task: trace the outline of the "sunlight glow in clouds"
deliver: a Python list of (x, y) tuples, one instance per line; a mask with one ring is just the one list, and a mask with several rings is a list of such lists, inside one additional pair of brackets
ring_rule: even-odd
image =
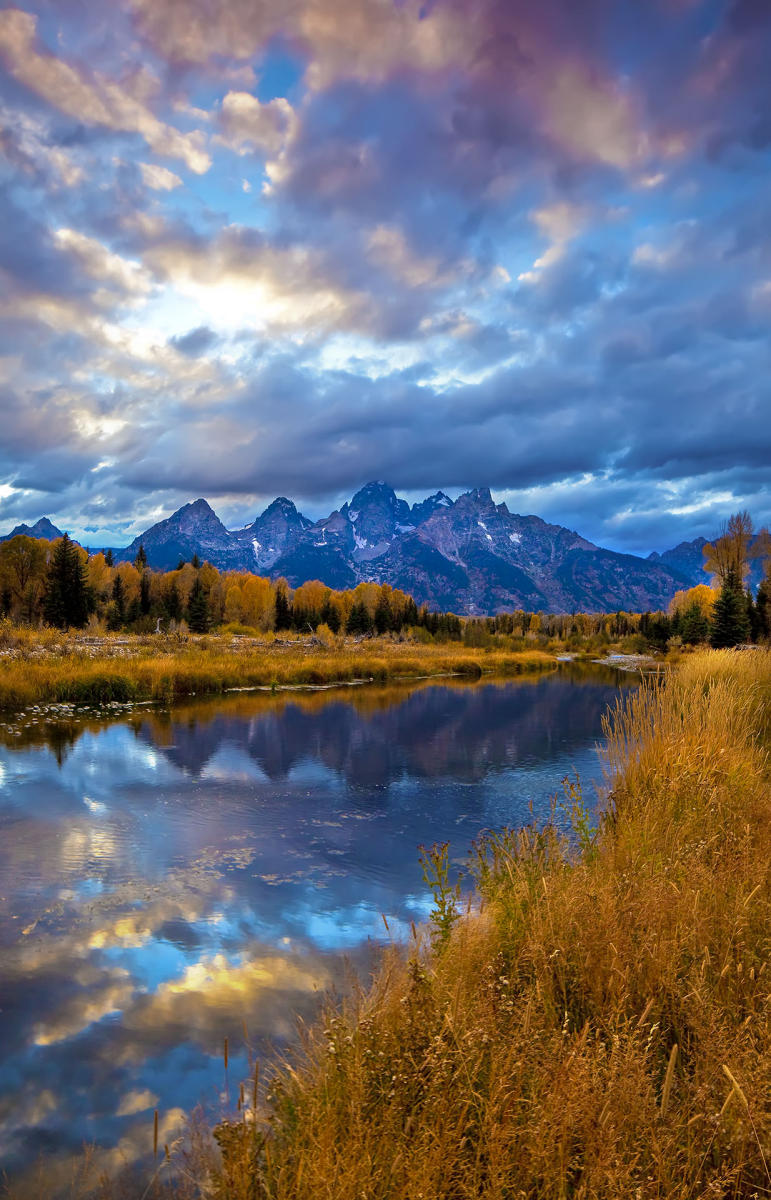
[(243, 524), (276, 494), (290, 494), (314, 517), (373, 477), (413, 494), (487, 484), (511, 505), (568, 525), (601, 544), (642, 552), (713, 531), (732, 507), (749, 507), (757, 523), (771, 520), (770, 284), (766, 179), (771, 141), (761, 116), (770, 106), (771, 7), (763, 0), (650, 0), (542, 0), (446, 0), (432, 5), (392, 0), (119, 0), (113, 5), (22, 0), (0, 8), (0, 529), (46, 514), (93, 544), (124, 544), (147, 520), (204, 493), (231, 525)]

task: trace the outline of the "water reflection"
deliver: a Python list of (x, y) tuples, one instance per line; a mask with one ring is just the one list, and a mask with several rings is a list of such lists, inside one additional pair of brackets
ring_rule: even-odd
[[(170, 1130), (174, 1113), (203, 1099), (215, 1104), (222, 1084), (221, 1045), (226, 1034), (234, 1045), (245, 1023), (254, 1046), (292, 1037), (296, 1014), (311, 1015), (321, 991), (339, 981), (341, 952), (365, 968), (386, 916), (393, 931), (423, 918), (429, 906), (417, 864), (416, 844), (448, 839), (460, 859), (480, 828), (522, 823), (545, 810), (563, 775), (576, 769), (585, 780), (600, 776), (594, 749), (602, 713), (618, 689), (615, 674), (567, 670), (548, 677), (503, 684), (433, 686), (307, 694), (244, 695), (164, 713), (140, 710), (114, 724), (95, 719), (35, 725), (0, 736), (0, 948), (3, 964), (0, 995), (0, 1163), (12, 1168), (31, 1155), (67, 1156), (89, 1139), (115, 1147), (128, 1159), (146, 1151), (154, 1106)], [(244, 1053), (230, 1065), (234, 1079), (247, 1066)]]

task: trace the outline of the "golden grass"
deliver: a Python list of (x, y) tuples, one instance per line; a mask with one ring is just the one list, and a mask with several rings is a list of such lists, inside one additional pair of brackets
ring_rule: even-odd
[(482, 911), (458, 922), (442, 948), (417, 943), (409, 953), (389, 952), (374, 984), (307, 1034), (303, 1053), (273, 1082), (270, 1115), (261, 1131), (231, 1141), (228, 1170), (249, 1159), (249, 1192), (242, 1183), (218, 1194), (290, 1200), (430, 1200), (592, 1197), (751, 1197), (771, 1194), (771, 1022), (768, 969), (771, 946), (771, 809), (766, 749), (771, 695), (771, 654), (712, 653), (692, 657), (665, 683), (653, 680), (617, 704), (608, 726), (612, 793), (607, 817), (594, 838), (579, 818), (585, 848), (577, 856), (554, 829), (501, 832), (480, 848), (477, 872)]
[(469, 649), (461, 645), (431, 645), (402, 643), (383, 638), (356, 644), (342, 639), (337, 646), (327, 647), (298, 638), (285, 643), (267, 641), (263, 644), (215, 636), (181, 641), (167, 637), (120, 637), (100, 639), (97, 645), (62, 635), (48, 636), (40, 642), (22, 631), (0, 659), (0, 709), (11, 711), (37, 704), (65, 701), (86, 704), (101, 704), (114, 701), (147, 700), (170, 702), (179, 697), (221, 693), (230, 689), (253, 687), (314, 686), (355, 681), (385, 683), (391, 680), (443, 674), (478, 678), (484, 673), (511, 675), (554, 668), (555, 658), (537, 650), (513, 653)]

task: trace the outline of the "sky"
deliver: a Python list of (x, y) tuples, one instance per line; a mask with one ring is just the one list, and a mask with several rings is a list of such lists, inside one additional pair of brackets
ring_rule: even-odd
[(86, 543), (119, 545), (189, 500), (204, 496), (230, 528), (250, 522), (276, 495), (287, 495), (310, 517), (324, 516), (370, 479), (384, 479), (408, 499), (485, 485), (515, 513), (535, 513), (616, 550), (644, 553), (716, 531), (730, 513), (747, 507), (758, 526), (771, 522), (771, 187), (771, 2), (765, 0), (307, 0), (41, 0), (0, 9), (0, 532), (45, 514)]

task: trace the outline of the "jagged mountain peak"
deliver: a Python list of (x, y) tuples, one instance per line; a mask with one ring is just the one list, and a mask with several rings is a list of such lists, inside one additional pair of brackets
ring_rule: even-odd
[(637, 609), (664, 607), (683, 584), (682, 568), (666, 556), (645, 560), (600, 549), (571, 530), (536, 517), (511, 514), (505, 504), (496, 504), (488, 487), (472, 488), (454, 501), (440, 490), (410, 508), (384, 480), (367, 482), (350, 501), (324, 519), (311, 523), (286, 496), (278, 496), (250, 526), (229, 533), (206, 501), (200, 498), (148, 529), (119, 557), (133, 559), (141, 542), (153, 567), (170, 568), (195, 554), (219, 567), (286, 577), (292, 587), (316, 578), (332, 587), (350, 587), (361, 581), (383, 582), (410, 592), (418, 603), (462, 613), (488, 613), (522, 607), (555, 611)]
[(394, 489), (384, 481), (371, 481), (358, 490), (351, 499), (349, 507), (355, 510), (373, 504), (384, 504), (394, 507), (399, 504)]
[(63, 532), (49, 520), (46, 516), (40, 518), (31, 526), (25, 523), (20, 524), (15, 527), (5, 537), (0, 537), (0, 541), (6, 541), (18, 536), (24, 536), (52, 541), (57, 540), (63, 537)]
[(418, 525), (429, 519), (435, 512), (454, 507), (453, 502), (443, 491), (437, 491), (432, 495), (412, 505), (411, 516), (413, 523)]
[(264, 516), (276, 511), (282, 511), (286, 512), (297, 513), (298, 511), (293, 501), (283, 496), (278, 496), (267, 507), (261, 515)]
[(480, 507), (491, 508), (495, 506), (489, 487), (477, 487), (462, 495), (455, 504), (461, 501), (465, 501)]
[(350, 542), (350, 553), (356, 562), (369, 562), (382, 556), (395, 538), (414, 527), (409, 507), (403, 499), (398, 498), (392, 487), (382, 480), (369, 482), (356, 492), (349, 503), (343, 505), (340, 514), (349, 524), (348, 538)]

